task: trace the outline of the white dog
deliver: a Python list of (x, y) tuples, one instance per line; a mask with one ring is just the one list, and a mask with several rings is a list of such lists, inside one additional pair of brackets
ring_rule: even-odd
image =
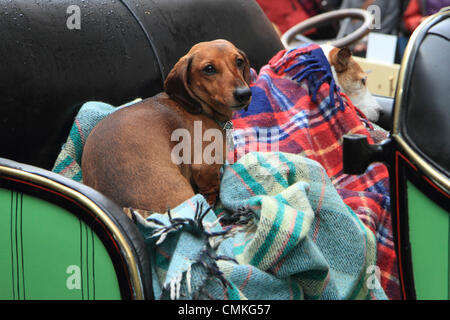
[(372, 96), (367, 87), (367, 75), (356, 61), (352, 57), (351, 49), (345, 48), (340, 49), (329, 45), (321, 45), (321, 47), (330, 64), (336, 84), (341, 88), (342, 92), (346, 94), (357, 108), (371, 121), (375, 122), (379, 119), (382, 109), (374, 97)]

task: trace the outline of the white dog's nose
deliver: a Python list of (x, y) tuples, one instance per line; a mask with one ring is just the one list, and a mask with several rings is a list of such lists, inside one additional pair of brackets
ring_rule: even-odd
[(362, 94), (356, 96), (350, 97), (353, 103), (370, 121), (374, 122), (378, 121), (382, 113), (382, 109), (375, 98), (371, 94), (367, 88)]

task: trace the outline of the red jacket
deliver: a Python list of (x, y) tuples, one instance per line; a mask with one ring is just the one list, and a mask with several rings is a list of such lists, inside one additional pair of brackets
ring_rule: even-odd
[(422, 14), (422, 10), (420, 5), (419, 0), (411, 0), (408, 5), (403, 15), (404, 24), (406, 29), (411, 32), (413, 32), (419, 25), (421, 23), (424, 16)]
[[(298, 23), (307, 19), (318, 12), (314, 12), (314, 7), (321, 1), (313, 0), (307, 1), (303, 1), (305, 7), (302, 6), (298, 0), (256, 0), (268, 18), (272, 23), (276, 24), (282, 33), (286, 32), (290, 28)], [(308, 6), (310, 10), (306, 10)]]

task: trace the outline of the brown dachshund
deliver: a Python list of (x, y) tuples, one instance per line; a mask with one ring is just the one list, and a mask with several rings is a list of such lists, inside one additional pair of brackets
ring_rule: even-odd
[(197, 193), (203, 194), (211, 205), (217, 199), (220, 182), (220, 168), (225, 159), (225, 132), (222, 136), (224, 148), (216, 155), (222, 159), (222, 163), (194, 163), (194, 157), (211, 142), (200, 142), (201, 150), (192, 143), (190, 159), (187, 163), (176, 164), (171, 156), (172, 151), (178, 142), (172, 140), (172, 133), (177, 129), (186, 129), (194, 138), (194, 121), (201, 121), (202, 137), (205, 131), (212, 128), (223, 131), (223, 124), (231, 119), (233, 111), (247, 107), (251, 100), (250, 79), (250, 65), (245, 53), (226, 40), (216, 40), (208, 42), (201, 42), (192, 47), (190, 51), (177, 62), (165, 80), (163, 92), (136, 104), (116, 111), (96, 125), (88, 137), (83, 151), (82, 162), (83, 182), (112, 199), (120, 206), (165, 213), (169, 207), (174, 208)]

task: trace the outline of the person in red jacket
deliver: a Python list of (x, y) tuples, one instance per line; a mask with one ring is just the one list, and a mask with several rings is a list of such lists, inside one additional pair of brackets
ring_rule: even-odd
[(450, 0), (410, 0), (410, 1), (404, 13), (403, 18), (405, 29), (411, 33), (418, 27), (421, 22), (429, 16), (437, 12), (442, 8), (450, 5)]
[(270, 0), (256, 0), (268, 18), (279, 30), (282, 34), (290, 28), (300, 22), (320, 13), (320, 0), (276, 0), (278, 1)]

